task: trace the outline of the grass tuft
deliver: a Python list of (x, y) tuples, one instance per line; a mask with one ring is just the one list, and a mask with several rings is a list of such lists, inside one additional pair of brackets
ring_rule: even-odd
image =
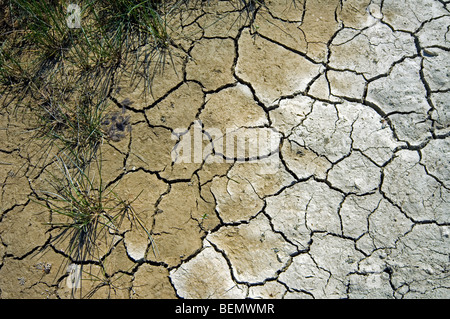
[(73, 163), (77, 166), (83, 168), (87, 166), (94, 157), (102, 141), (104, 134), (101, 124), (107, 107), (107, 102), (93, 100), (93, 96), (86, 92), (80, 95), (75, 102), (65, 98), (61, 92), (45, 91), (41, 91), (41, 100), (38, 105), (38, 126), (36, 137), (42, 139), (46, 140), (49, 148), (56, 148), (59, 155), (66, 157), (66, 163)]
[(51, 220), (48, 224), (56, 235), (52, 236), (52, 244), (56, 247), (63, 247), (62, 250), (78, 268), (79, 272), (78, 276), (82, 276), (84, 265), (93, 264), (103, 265), (107, 257), (115, 245), (131, 227), (134, 231), (142, 231), (146, 235), (154, 253), (157, 253), (156, 246), (149, 231), (132, 206), (139, 195), (131, 201), (124, 201), (114, 190), (116, 185), (105, 185), (102, 179), (101, 168), (101, 157), (87, 169), (80, 168), (74, 163), (67, 164), (63, 158), (59, 157), (55, 160), (58, 168), (49, 182), (53, 189), (38, 191), (37, 203), (49, 209), (51, 213)]

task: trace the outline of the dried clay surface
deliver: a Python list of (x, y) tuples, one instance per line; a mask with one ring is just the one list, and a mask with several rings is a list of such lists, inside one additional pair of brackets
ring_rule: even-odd
[[(450, 298), (450, 71), (450, 2), (442, 0), (267, 0), (251, 21), (226, 1), (208, 1), (208, 5), (180, 13), (181, 26), (173, 26), (172, 36), (177, 45), (164, 75), (156, 75), (151, 97), (141, 98), (141, 85), (127, 86), (126, 77), (120, 77), (120, 90), (112, 90), (108, 99), (131, 102), (104, 120), (110, 142), (102, 144), (104, 181), (119, 184), (114, 191), (132, 202), (135, 210), (148, 226), (157, 249), (131, 227), (120, 235), (111, 235), (112, 246), (99, 257), (102, 262), (85, 261), (81, 295), (96, 298)], [(54, 240), (55, 234), (45, 224), (50, 218), (48, 211), (28, 197), (46, 182), (32, 156), (35, 147), (27, 142), (26, 115), (18, 121), (6, 109), (0, 112), (0, 298), (69, 298), (73, 295), (70, 280), (80, 265), (69, 260), (64, 244)], [(190, 161), (177, 161), (183, 136), (200, 136), (201, 154), (194, 153)], [(241, 149), (225, 144), (224, 138), (245, 132), (249, 137), (248, 148)], [(258, 155), (251, 154), (252, 136), (263, 133), (270, 137), (270, 144), (258, 145)]]

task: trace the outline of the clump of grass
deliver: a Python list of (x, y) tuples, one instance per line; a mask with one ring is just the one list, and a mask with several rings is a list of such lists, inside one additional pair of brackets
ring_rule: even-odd
[[(156, 254), (156, 246), (149, 231), (132, 206), (135, 199), (130, 201), (124, 201), (114, 190), (116, 185), (105, 185), (102, 179), (101, 168), (101, 159), (97, 160), (88, 170), (80, 168), (73, 163), (67, 164), (62, 157), (58, 157), (56, 162), (58, 169), (53, 174), (50, 183), (52, 190), (41, 190), (36, 194), (39, 200), (37, 202), (47, 207), (51, 213), (51, 220), (49, 224), (52, 231), (57, 233), (51, 238), (54, 245), (61, 246), (73, 264), (78, 265), (80, 277), (83, 272), (84, 265), (91, 263), (102, 265), (111, 249), (130, 227), (147, 235), (149, 242)], [(124, 221), (128, 222), (123, 226)]]
[(119, 65), (132, 65), (131, 79), (145, 80), (146, 86), (150, 92), (154, 74), (149, 66), (155, 58), (159, 58), (158, 53), (167, 52), (171, 44), (166, 25), (164, 12), (170, 9), (169, 1), (155, 0), (88, 0), (80, 4), (81, 23), (80, 28), (70, 28), (67, 22), (68, 14), (66, 6), (72, 2), (68, 0), (10, 0), (11, 15), (16, 25), (5, 38), (0, 48), (0, 82), (9, 87), (13, 84), (25, 84), (26, 90), (20, 85), (21, 95), (27, 97), (17, 99), (25, 102), (37, 114), (38, 122), (37, 137), (44, 138), (48, 146), (59, 148), (59, 153), (68, 155), (67, 162), (73, 162), (83, 168), (94, 156), (103, 137), (101, 123), (106, 107), (104, 102), (109, 94), (114, 77), (119, 77)]
[(76, 166), (73, 173), (64, 160), (58, 157), (58, 161), (61, 177), (54, 176), (53, 184), (54, 191), (43, 191), (46, 201), (48, 205), (54, 221), (50, 224), (54, 227), (62, 229), (61, 235), (55, 237), (69, 236), (67, 251), (72, 260), (76, 262), (85, 261), (89, 256), (94, 258), (98, 256), (97, 245), (101, 237), (106, 240), (109, 228), (114, 230), (114, 210), (122, 211), (125, 207), (119, 207), (109, 206), (112, 200), (111, 193), (106, 193), (102, 187), (96, 187), (94, 177), (91, 177), (80, 168)]
[(169, 38), (163, 16), (161, 15), (162, 1), (154, 0), (119, 0), (115, 1), (97, 0), (93, 0), (91, 3), (97, 21), (103, 21), (101, 26), (106, 34), (113, 36), (112, 39), (114, 45), (120, 46), (132, 44), (132, 36), (137, 36), (137, 39), (147, 44), (150, 39), (155, 47), (167, 48), (169, 44)]
[(21, 24), (26, 27), (26, 31), (25, 35), (29, 43), (35, 44), (42, 54), (48, 58), (53, 58), (62, 55), (64, 51), (68, 49), (71, 43), (71, 37), (70, 30), (67, 26), (63, 6), (57, 1), (31, 0), (15, 0), (14, 2), (21, 16)]
[[(0, 84), (2, 87), (2, 92), (10, 92), (14, 90), (17, 95), (20, 95), (21, 91), (26, 91), (34, 73), (32, 60), (37, 56), (36, 52), (28, 51), (29, 47), (24, 38), (24, 34), (21, 30), (17, 30), (11, 27), (5, 27), (0, 34)], [(5, 10), (5, 7), (0, 6), (0, 10)]]
[[(18, 25), (17, 31), (21, 32), (26, 43), (21, 49), (26, 52), (38, 55), (32, 59), (32, 65), (28, 71), (33, 73), (33, 78), (45, 76), (46, 72), (64, 67), (71, 66), (77, 68), (80, 74), (90, 73), (95, 74), (99, 77), (111, 76), (110, 69), (117, 69), (122, 62), (134, 58), (134, 74), (138, 70), (147, 69), (151, 62), (161, 54), (165, 54), (169, 51), (172, 44), (166, 24), (166, 14), (178, 1), (146, 0), (88, 0), (80, 4), (81, 23), (80, 28), (73, 28), (68, 25), (68, 14), (67, 9), (71, 1), (65, 0), (10, 0), (11, 6)], [(0, 55), (0, 77), (9, 78), (8, 70), (1, 68), (2, 60)], [(11, 56), (11, 52), (2, 51), (4, 57)], [(152, 76), (146, 76), (147, 83), (151, 84)], [(99, 80), (94, 82), (110, 83), (110, 81)], [(108, 92), (107, 86), (101, 91)]]
[(12, 86), (18, 83), (25, 82), (25, 79), (29, 77), (26, 75), (26, 71), (15, 57), (15, 53), (11, 45), (8, 40), (2, 42), (0, 49), (0, 81), (3, 85)]
[(169, 34), (167, 23), (167, 18), (173, 8), (177, 7), (177, 1), (147, 0), (120, 0), (116, 1), (102, 0), (91, 0), (88, 11), (89, 10), (96, 21), (101, 21), (100, 28), (103, 37), (110, 39), (109, 44), (112, 47), (117, 49), (120, 60), (131, 66), (131, 71), (130, 73), (132, 82), (144, 80), (145, 90), (143, 93), (150, 93), (153, 81), (156, 74), (163, 71), (167, 56), (171, 56), (171, 48), (174, 44)]
[(104, 134), (101, 124), (107, 107), (107, 100), (96, 101), (88, 92), (84, 92), (74, 101), (69, 99), (65, 99), (63, 92), (57, 91), (53, 91), (45, 92), (41, 91), (42, 99), (39, 103), (37, 137), (46, 141), (49, 148), (56, 148), (59, 156), (65, 156), (66, 163), (73, 163), (82, 168), (86, 167), (94, 157), (102, 141)]

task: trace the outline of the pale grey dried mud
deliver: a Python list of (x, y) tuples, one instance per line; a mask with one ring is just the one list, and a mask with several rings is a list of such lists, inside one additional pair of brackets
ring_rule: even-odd
[[(45, 164), (38, 155), (39, 141), (29, 143), (26, 116), (22, 122), (7, 107), (0, 112), (0, 200), (0, 298), (68, 298), (79, 295), (101, 298), (446, 298), (450, 297), (450, 260), (449, 83), (450, 14), (447, 0), (332, 0), (269, 0), (258, 10), (254, 21), (226, 1), (211, 1), (203, 7), (187, 9), (169, 22), (176, 47), (172, 54), (173, 65), (166, 60), (164, 75), (155, 71), (152, 90), (147, 92), (144, 80), (131, 83), (126, 64), (117, 72), (115, 86), (108, 98), (120, 105), (124, 101), (131, 129), (122, 137), (101, 145), (104, 179), (124, 199), (134, 201), (132, 206), (151, 232), (154, 244), (129, 221), (123, 221), (121, 234), (111, 234), (111, 244), (101, 249), (101, 263), (90, 261), (84, 270), (106, 281), (85, 280), (73, 296), (68, 271), (77, 269), (64, 250), (67, 243), (52, 241), (57, 233), (44, 224), (55, 217), (28, 197), (45, 189), (48, 172), (55, 164)], [(272, 132), (276, 148), (267, 147), (250, 163), (251, 152), (227, 149), (222, 138), (239, 135), (244, 131), (255, 137), (260, 132)], [(194, 155), (194, 163), (178, 162), (184, 136), (200, 136), (203, 153)]]

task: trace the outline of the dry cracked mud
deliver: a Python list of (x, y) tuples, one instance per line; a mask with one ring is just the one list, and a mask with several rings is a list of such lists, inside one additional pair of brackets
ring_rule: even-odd
[[(99, 298), (450, 298), (450, 72), (450, 2), (442, 0), (266, 0), (252, 24), (227, 1), (213, 1), (207, 6), (182, 12), (171, 32), (178, 45), (163, 76), (156, 75), (151, 97), (142, 98), (143, 85), (130, 86), (123, 75), (109, 98), (115, 101), (133, 101), (123, 105), (127, 128), (102, 147), (105, 181), (119, 182), (115, 191), (130, 200), (140, 194), (133, 206), (149, 227), (158, 250), (155, 254), (146, 237), (131, 228), (121, 236), (112, 236), (113, 247), (102, 252), (102, 268), (95, 261), (85, 261), (81, 296)], [(52, 216), (28, 196), (45, 186), (45, 174), (35, 155), (40, 146), (28, 143), (27, 114), (18, 119), (7, 108), (1, 110), (0, 182), (1, 192), (0, 235), (0, 298), (71, 298), (71, 281), (79, 266), (70, 262), (62, 244), (51, 240), (55, 235), (45, 224)], [(275, 143), (258, 147), (258, 156), (223, 144), (223, 136), (267, 132)], [(191, 162), (175, 160), (182, 137), (199, 135), (202, 154), (194, 154)]]

